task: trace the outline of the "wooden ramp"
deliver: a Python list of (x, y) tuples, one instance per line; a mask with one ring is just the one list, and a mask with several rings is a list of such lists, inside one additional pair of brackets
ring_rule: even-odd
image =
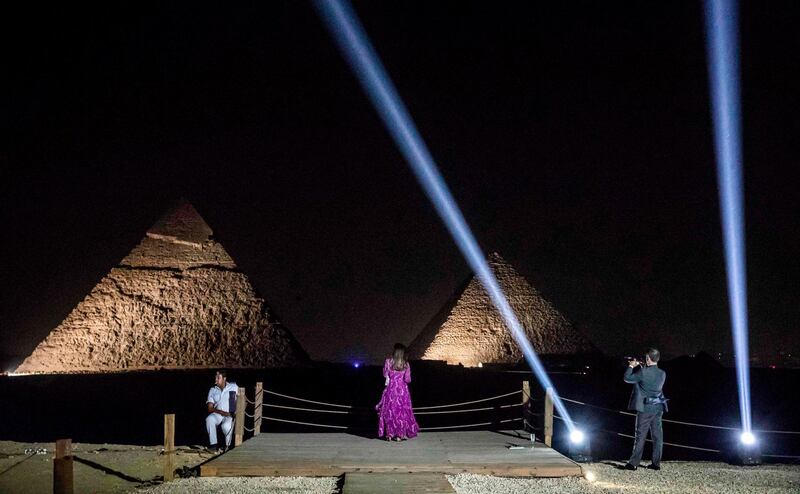
[[(271, 433), (255, 436), (238, 447), (200, 466), (200, 476), (338, 476), (349, 472), (372, 473), (430, 473), (453, 474), (466, 472), (502, 476), (522, 476), (545, 477), (581, 476), (581, 466), (541, 443), (531, 444), (526, 434), (513, 431), (461, 431), (457, 432), (423, 432), (415, 439), (397, 443), (343, 433)], [(509, 450), (509, 446), (523, 447)]]
[(368, 494), (381, 493), (404, 494), (455, 494), (455, 491), (444, 474), (432, 473), (346, 473), (342, 494)]

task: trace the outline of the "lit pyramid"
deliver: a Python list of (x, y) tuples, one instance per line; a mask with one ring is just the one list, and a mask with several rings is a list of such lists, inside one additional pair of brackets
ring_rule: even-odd
[(212, 230), (189, 203), (183, 202), (153, 226), (136, 248), (104, 277), (17, 369), (16, 373), (52, 373), (117, 372), (133, 370), (210, 368), (220, 367), (241, 368), (286, 367), (308, 358), (291, 334), (273, 318), (263, 300), (257, 296), (246, 275), (242, 273), (222, 246), (212, 239)]
[[(488, 363), (518, 363), (522, 358), (522, 354), (498, 312), (477, 278), (473, 276), (461, 291), (440, 312), (410, 345), (411, 356), (425, 360), (441, 360), (454, 365), (459, 364), (470, 367)], [(570, 323), (497, 253), (493, 253), (487, 260), (535, 351), (539, 354), (566, 354), (589, 353), (596, 350)]]

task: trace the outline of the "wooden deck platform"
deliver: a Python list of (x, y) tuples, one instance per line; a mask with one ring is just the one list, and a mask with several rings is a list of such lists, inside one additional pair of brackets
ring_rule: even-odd
[[(502, 476), (561, 477), (581, 475), (581, 466), (538, 441), (533, 448), (526, 434), (513, 431), (460, 431), (456, 432), (424, 432), (414, 439), (398, 443), (343, 433), (271, 433), (255, 436), (236, 448), (207, 462), (200, 467), (200, 476), (338, 476), (349, 472), (376, 473), (396, 472), (453, 474), (466, 472)], [(524, 449), (508, 449), (512, 446), (524, 446)]]

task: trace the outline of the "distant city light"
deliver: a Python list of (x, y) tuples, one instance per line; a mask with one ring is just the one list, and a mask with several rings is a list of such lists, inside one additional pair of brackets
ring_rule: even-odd
[(353, 362), (353, 364), (352, 364), (354, 368), (359, 368), (361, 364), (359, 363), (361, 362)]
[(553, 404), (571, 432), (575, 427), (573, 421), (549, 378), (486, 260), (484, 255), (443, 179), (433, 158), (375, 51), (355, 13), (347, 0), (315, 0), (314, 4), (371, 101), (395, 142), (465, 258), (505, 322), (526, 360), (544, 389), (553, 388)]
[(738, 9), (736, 0), (705, 0), (705, 17), (710, 89), (714, 130), (719, 194), (731, 320), (742, 427), (745, 432), (752, 430), (750, 395), (746, 271), (745, 259), (741, 135), (738, 46)]

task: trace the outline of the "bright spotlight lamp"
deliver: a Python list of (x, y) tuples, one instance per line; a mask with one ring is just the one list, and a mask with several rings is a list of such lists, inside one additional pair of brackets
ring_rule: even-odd
[(591, 452), (591, 447), (589, 437), (582, 431), (574, 428), (569, 434), (569, 456), (573, 461), (581, 463), (592, 462), (593, 460)]
[(732, 463), (744, 466), (753, 466), (762, 464), (761, 453), (761, 447), (759, 442), (753, 433), (749, 431), (743, 431), (739, 437), (732, 455), (733, 460)]

